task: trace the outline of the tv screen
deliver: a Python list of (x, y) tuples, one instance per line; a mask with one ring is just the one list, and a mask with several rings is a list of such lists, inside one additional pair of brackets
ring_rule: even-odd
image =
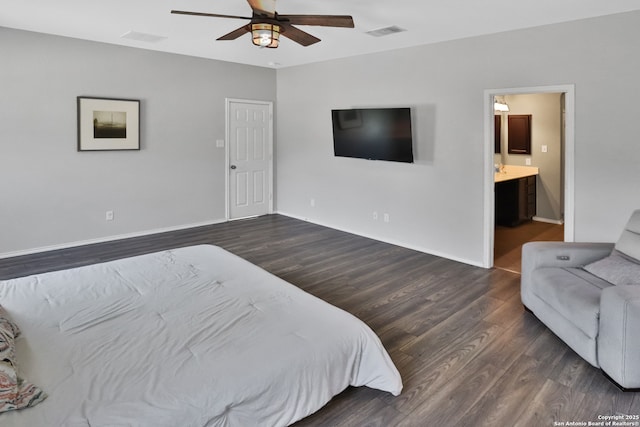
[(354, 109), (332, 110), (334, 149), (335, 156), (413, 163), (413, 149), (411, 119), (411, 108), (368, 108), (366, 109)]

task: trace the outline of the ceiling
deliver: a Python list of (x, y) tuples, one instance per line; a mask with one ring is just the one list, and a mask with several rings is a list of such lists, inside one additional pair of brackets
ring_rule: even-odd
[[(0, 26), (121, 45), (273, 68), (281, 68), (332, 59), (536, 26), (636, 10), (640, 10), (639, 0), (540, 0), (532, 1), (494, 0), (277, 0), (276, 9), (280, 14), (332, 14), (353, 16), (355, 25), (354, 29), (304, 26), (298, 27), (322, 39), (318, 43), (305, 48), (283, 37), (277, 49), (260, 48), (252, 45), (248, 34), (234, 41), (216, 41), (215, 39), (247, 23), (243, 20), (177, 15), (169, 14), (172, 9), (231, 15), (251, 16), (251, 9), (245, 0), (111, 0), (107, 1), (85, 0), (0, 0)], [(371, 36), (366, 32), (396, 25), (406, 31), (381, 37)], [(130, 39), (121, 37), (131, 31), (144, 35), (160, 36), (160, 40), (148, 41)]]

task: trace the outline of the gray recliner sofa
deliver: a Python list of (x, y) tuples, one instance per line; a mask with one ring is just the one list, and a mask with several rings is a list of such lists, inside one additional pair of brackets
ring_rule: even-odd
[(631, 216), (618, 241), (613, 243), (530, 242), (523, 246), (522, 255), (521, 297), (524, 306), (579, 355), (592, 365), (599, 368), (622, 389), (640, 389), (640, 213), (636, 210)]

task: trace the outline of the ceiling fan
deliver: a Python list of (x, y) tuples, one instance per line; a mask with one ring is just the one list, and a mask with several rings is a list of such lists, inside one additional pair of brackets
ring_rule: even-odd
[(261, 47), (276, 48), (279, 44), (279, 36), (282, 35), (303, 46), (308, 46), (320, 41), (320, 39), (293, 26), (296, 25), (307, 25), (354, 28), (353, 17), (346, 15), (280, 15), (275, 10), (275, 0), (247, 0), (253, 12), (251, 17), (174, 10), (170, 13), (175, 14), (250, 20), (249, 23), (220, 37), (216, 40), (234, 40), (246, 33), (251, 33), (253, 44)]

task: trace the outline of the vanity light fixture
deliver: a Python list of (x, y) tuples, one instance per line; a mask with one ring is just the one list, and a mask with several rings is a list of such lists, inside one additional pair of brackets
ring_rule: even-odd
[(494, 98), (494, 111), (503, 112), (509, 112), (509, 107), (506, 102), (502, 101), (503, 102), (500, 101), (496, 98)]

